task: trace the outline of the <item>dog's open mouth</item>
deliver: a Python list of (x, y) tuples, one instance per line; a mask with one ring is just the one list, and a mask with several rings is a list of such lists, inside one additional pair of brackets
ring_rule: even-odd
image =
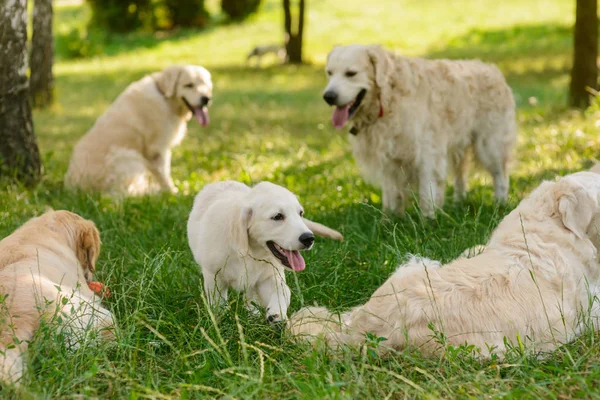
[(287, 250), (283, 248), (276, 243), (272, 241), (268, 241), (267, 246), (273, 254), (284, 266), (293, 270), (294, 271), (300, 271), (305, 269), (305, 262), (302, 256), (299, 251), (295, 250)]
[(204, 127), (210, 123), (210, 120), (207, 106), (197, 106), (193, 107), (183, 96), (182, 99), (185, 104), (192, 113), (197, 121)]
[(353, 101), (344, 106), (337, 106), (334, 111), (332, 117), (333, 124), (335, 128), (340, 129), (344, 127), (347, 122), (354, 114), (360, 105), (365, 96), (367, 91), (366, 89), (362, 89), (358, 94)]

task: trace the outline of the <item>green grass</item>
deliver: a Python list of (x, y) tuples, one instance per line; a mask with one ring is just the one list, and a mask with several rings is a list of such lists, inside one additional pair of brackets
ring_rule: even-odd
[[(203, 32), (183, 31), (172, 34), (135, 34), (107, 39), (101, 56), (71, 61), (61, 52), (56, 66), (57, 102), (50, 110), (34, 111), (35, 127), (44, 161), (44, 180), (34, 190), (8, 184), (0, 196), (0, 238), (49, 206), (71, 210), (95, 221), (102, 232), (103, 247), (98, 267), (100, 279), (110, 287), (114, 296), (106, 302), (120, 323), (116, 343), (67, 352), (51, 329), (39, 334), (32, 345), (30, 371), (19, 394), (23, 398), (70, 398), (74, 397), (151, 398), (447, 398), (487, 397), (538, 398), (599, 397), (597, 383), (600, 378), (600, 344), (592, 331), (543, 361), (524, 356), (516, 349), (503, 361), (480, 362), (470, 358), (465, 350), (449, 351), (444, 357), (427, 360), (411, 349), (383, 359), (350, 348), (340, 355), (298, 344), (257, 317), (248, 314), (239, 298), (234, 297), (227, 311), (212, 316), (203, 301), (199, 270), (187, 246), (185, 223), (195, 194), (206, 183), (230, 178), (250, 183), (268, 180), (286, 186), (299, 195), (309, 217), (343, 231), (343, 244), (319, 239), (314, 249), (306, 254), (307, 271), (287, 276), (293, 292), (291, 311), (315, 303), (341, 310), (363, 302), (410, 253), (448, 261), (473, 244), (484, 243), (499, 220), (542, 180), (584, 168), (600, 153), (600, 111), (582, 113), (565, 110), (570, 56), (574, 1), (470, 0), (382, 0), (371, 6), (359, 0), (309, 2), (305, 53), (312, 64), (300, 67), (271, 65), (261, 70), (243, 67), (244, 54), (257, 44), (272, 43), (280, 34), (281, 18), (278, 0), (267, 0), (261, 12), (246, 23), (211, 27)], [(380, 191), (364, 183), (351, 156), (345, 135), (331, 128), (330, 110), (319, 97), (325, 82), (322, 64), (331, 45), (352, 42), (378, 42), (405, 54), (430, 57), (479, 58), (498, 63), (514, 89), (519, 108), (520, 135), (512, 177), (511, 199), (507, 207), (495, 207), (487, 174), (473, 171), (470, 195), (463, 204), (453, 205), (451, 200), (434, 221), (422, 220), (414, 209), (403, 219), (382, 220)], [(117, 201), (97, 195), (72, 194), (61, 187), (72, 146), (129, 82), (172, 63), (198, 63), (213, 71), (215, 95), (211, 126), (203, 130), (191, 121), (187, 138), (174, 152), (173, 175), (181, 194)], [(84, 26), (89, 13), (82, 7), (59, 7), (56, 11), (57, 48), (62, 51), (74, 26)], [(17, 393), (5, 388), (8, 397)]]

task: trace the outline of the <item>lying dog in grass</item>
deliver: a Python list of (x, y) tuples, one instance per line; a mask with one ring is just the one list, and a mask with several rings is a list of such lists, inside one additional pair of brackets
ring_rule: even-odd
[(210, 304), (222, 304), (226, 302), (229, 288), (245, 292), (249, 305), (253, 301), (265, 308), (268, 322), (277, 322), (287, 318), (287, 311), (290, 301), (290, 290), (286, 284), (285, 270), (300, 271), (305, 268), (305, 262), (299, 251), (311, 249), (314, 242), (314, 234), (338, 240), (344, 239), (340, 233), (315, 222), (303, 218), (303, 209), (295, 195), (283, 187), (267, 182), (260, 183), (252, 188), (236, 181), (226, 181), (206, 185), (196, 197), (187, 225), (189, 244), (195, 259), (201, 267), (204, 279), (204, 288)]
[(212, 96), (212, 83), (210, 74), (204, 67), (189, 65), (175, 65), (145, 77), (131, 84), (99, 118), (94, 125), (77, 144), (73, 152), (68, 171), (65, 177), (65, 185), (70, 188), (99, 191), (119, 196), (126, 195), (142, 195), (161, 190), (173, 193), (177, 192), (171, 176), (171, 148), (181, 143), (187, 131), (187, 122), (193, 116), (203, 127), (209, 124), (208, 106)]
[[(289, 321), (293, 334), (310, 338), (321, 336), (332, 347), (342, 344), (359, 345), (364, 342), (367, 333), (386, 338), (381, 344), (381, 350), (401, 349), (409, 345), (418, 347), (426, 354), (438, 353), (444, 348), (438, 339), (443, 336), (447, 345), (457, 346), (467, 343), (475, 345), (484, 357), (505, 352), (507, 343), (518, 344), (520, 340), (529, 350), (546, 352), (574, 339), (587, 326), (597, 327), (600, 310), (595, 297), (600, 293), (600, 267), (598, 263), (598, 228), (600, 224), (600, 174), (581, 172), (564, 177), (556, 182), (544, 182), (498, 225), (485, 248), (475, 249), (473, 258), (462, 257), (444, 266), (439, 262), (421, 258), (413, 258), (401, 267), (373, 294), (368, 302), (338, 316), (322, 307), (308, 307), (294, 314)], [(434, 331), (442, 333), (436, 338)]]
[(60, 329), (69, 338), (71, 346), (77, 346), (88, 331), (94, 330), (106, 338), (112, 338), (113, 319), (111, 313), (100, 304), (101, 300), (88, 285), (92, 281), (100, 246), (99, 233), (94, 223), (68, 211), (51, 211), (30, 220), (12, 234), (0, 241), (0, 382), (17, 382), (25, 371), (24, 361), (29, 342), (33, 337), (42, 320), (58, 323), (60, 319)]

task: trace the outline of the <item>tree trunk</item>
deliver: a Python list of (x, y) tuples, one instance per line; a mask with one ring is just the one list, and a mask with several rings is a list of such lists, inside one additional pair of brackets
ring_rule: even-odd
[(576, 21), (574, 29), (574, 56), (571, 77), (569, 103), (571, 106), (583, 108), (589, 106), (591, 93), (589, 89), (598, 90), (598, 84), (597, 80), (598, 76), (597, 58), (598, 54), (598, 29), (597, 0), (576, 0)]
[(32, 116), (29, 101), (29, 88), (27, 74), (27, 0), (3, 0), (0, 6), (0, 175), (13, 177), (23, 181), (27, 184), (35, 183), (40, 176), (41, 166), (39, 152), (33, 130)]
[(53, 17), (52, 0), (35, 0), (33, 11), (33, 29), (30, 64), (31, 71), (30, 80), (30, 88), (32, 104), (37, 107), (45, 107), (51, 105), (53, 98), (53, 89), (54, 83), (52, 70), (54, 47), (52, 31), (52, 23)]
[(304, 18), (305, 12), (305, 0), (299, 0), (298, 18), (295, 33), (293, 30), (293, 19), (292, 17), (290, 0), (283, 0), (284, 16), (284, 28), (286, 36), (286, 45), (287, 59), (289, 63), (300, 64), (303, 62), (302, 52), (303, 44)]

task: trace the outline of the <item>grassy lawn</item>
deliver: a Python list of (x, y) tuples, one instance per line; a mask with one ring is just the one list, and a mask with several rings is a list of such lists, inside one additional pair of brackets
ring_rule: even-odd
[[(90, 13), (82, 6), (61, 6), (55, 11), (58, 58), (56, 66), (57, 102), (50, 110), (34, 111), (35, 128), (43, 158), (46, 177), (33, 191), (9, 184), (0, 194), (0, 238), (49, 206), (74, 211), (97, 222), (104, 243), (97, 274), (111, 289), (113, 297), (106, 302), (119, 321), (118, 342), (97, 347), (86, 346), (74, 352), (65, 349), (52, 329), (41, 330), (31, 347), (30, 373), (18, 395), (27, 398), (111, 397), (116, 398), (448, 398), (486, 397), (539, 398), (599, 397), (600, 345), (593, 331), (544, 360), (524, 356), (517, 348), (502, 361), (478, 362), (459, 349), (436, 359), (424, 359), (415, 351), (402, 351), (384, 359), (349, 348), (340, 355), (298, 344), (246, 311), (240, 298), (233, 297), (227, 311), (213, 315), (203, 301), (200, 273), (187, 246), (185, 224), (195, 194), (205, 183), (232, 178), (251, 184), (266, 179), (285, 186), (299, 195), (309, 217), (343, 231), (344, 243), (318, 240), (314, 249), (306, 254), (307, 271), (287, 276), (293, 292), (291, 311), (315, 303), (340, 310), (363, 302), (410, 253), (448, 262), (470, 246), (483, 243), (501, 218), (542, 180), (586, 168), (600, 153), (600, 111), (576, 112), (565, 110), (571, 54), (571, 28), (574, 18), (574, 0), (379, 0), (372, 6), (361, 0), (325, 0), (309, 2), (305, 53), (312, 63), (301, 67), (269, 65), (262, 69), (244, 67), (245, 54), (255, 45), (272, 43), (281, 33), (280, 1), (266, 0), (261, 13), (243, 24), (210, 27), (203, 32), (182, 31), (167, 35), (136, 34), (110, 39), (98, 57), (73, 60), (63, 56), (69, 30), (84, 25)], [(498, 63), (513, 87), (519, 108), (520, 136), (513, 169), (510, 204), (499, 208), (493, 202), (489, 176), (474, 170), (468, 200), (455, 206), (450, 200), (434, 221), (422, 220), (414, 209), (403, 219), (381, 220), (381, 192), (363, 182), (353, 161), (345, 135), (332, 129), (329, 109), (320, 97), (325, 81), (323, 62), (333, 44), (378, 42), (405, 54), (430, 57), (477, 58)], [(73, 145), (130, 82), (172, 63), (201, 64), (213, 72), (215, 95), (208, 129), (190, 121), (188, 136), (173, 155), (173, 176), (181, 194), (118, 201), (97, 195), (75, 195), (61, 188)], [(17, 394), (5, 389), (0, 398)]]

